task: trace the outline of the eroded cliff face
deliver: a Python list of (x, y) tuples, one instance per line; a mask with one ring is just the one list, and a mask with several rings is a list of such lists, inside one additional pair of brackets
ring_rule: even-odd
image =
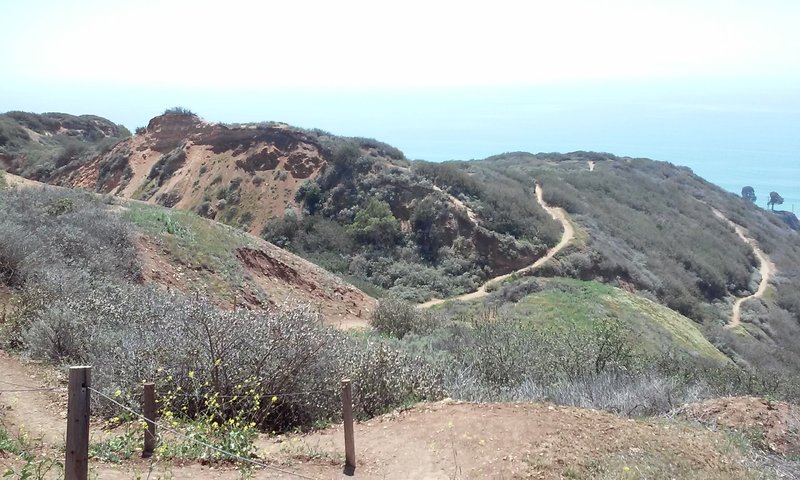
[(73, 186), (182, 209), (192, 210), (206, 217), (244, 228), (257, 234), (270, 218), (282, 216), (287, 209), (297, 209), (295, 194), (302, 183), (317, 176), (326, 164), (329, 155), (314, 139), (300, 131), (279, 124), (230, 127), (208, 123), (193, 115), (165, 114), (151, 120), (145, 130), (118, 144), (110, 151), (94, 159), (76, 171), (67, 174), (65, 180)]

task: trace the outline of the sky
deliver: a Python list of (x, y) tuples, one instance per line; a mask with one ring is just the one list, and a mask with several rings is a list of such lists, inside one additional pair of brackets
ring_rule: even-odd
[[(757, 159), (759, 164), (790, 168), (800, 146), (800, 2), (795, 0), (725, 1), (708, 0), (634, 1), (623, 0), (505, 1), (285, 1), (27, 0), (0, 4), (0, 110), (53, 111), (102, 115), (133, 130), (170, 106), (186, 106), (210, 121), (238, 122), (272, 120), (349, 135), (374, 137), (399, 147), (411, 158), (435, 160), (480, 158), (505, 151), (553, 151), (594, 150), (673, 161), (706, 173)], [(736, 182), (753, 174), (737, 170), (717, 183)]]

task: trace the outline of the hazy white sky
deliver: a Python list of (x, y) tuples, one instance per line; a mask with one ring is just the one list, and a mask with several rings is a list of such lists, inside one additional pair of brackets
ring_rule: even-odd
[(238, 88), (434, 87), (590, 83), (596, 81), (738, 77), (800, 78), (800, 2), (796, 0), (724, 1), (682, 0), (660, 1), (629, 0), (465, 1), (408, 0), (389, 2), (374, 0), (297, 1), (111, 0), (3, 0), (0, 4), (0, 66), (4, 84), (91, 85), (123, 87)]
[[(0, 0), (0, 110), (51, 111), (98, 114), (134, 129), (169, 107), (181, 104), (211, 121), (238, 122), (274, 120), (344, 135), (374, 137), (401, 148), (411, 158), (434, 160), (479, 158), (506, 151), (607, 151), (621, 155), (645, 156), (691, 166), (708, 178), (737, 192), (745, 180), (761, 191), (780, 187), (785, 198), (800, 205), (800, 168), (796, 159), (800, 141), (800, 0), (623, 0), (471, 1), (246, 0)], [(768, 168), (774, 175), (768, 178), (758, 172)]]

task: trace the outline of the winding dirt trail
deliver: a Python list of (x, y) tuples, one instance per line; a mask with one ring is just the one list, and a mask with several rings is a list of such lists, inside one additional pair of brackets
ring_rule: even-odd
[(549, 250), (546, 255), (538, 259), (532, 264), (510, 273), (491, 278), (479, 287), (476, 291), (445, 299), (433, 299), (418, 305), (418, 308), (427, 308), (447, 302), (456, 300), (461, 301), (467, 301), (482, 298), (488, 295), (488, 288), (505, 280), (515, 274), (525, 274), (536, 269), (552, 258), (567, 246), (574, 239), (574, 229), (568, 219), (566, 212), (561, 208), (548, 206), (543, 199), (543, 190), (541, 186), (537, 184), (536, 193), (536, 198), (541, 207), (550, 214), (553, 219), (560, 222), (564, 230), (561, 239), (557, 245)]
[(748, 236), (744, 228), (734, 222), (726, 217), (719, 210), (711, 208), (715, 215), (733, 227), (736, 233), (745, 243), (751, 247), (760, 264), (759, 269), (761, 276), (761, 280), (755, 293), (745, 297), (738, 298), (733, 304), (731, 319), (725, 328), (733, 328), (738, 327), (741, 323), (741, 307), (744, 302), (749, 300), (763, 297), (770, 281), (777, 270), (774, 264), (771, 260), (760, 247), (756, 241)]

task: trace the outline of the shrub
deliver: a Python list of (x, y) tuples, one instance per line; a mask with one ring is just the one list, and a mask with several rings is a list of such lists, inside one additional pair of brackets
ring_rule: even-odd
[(319, 209), (323, 200), (323, 193), (318, 183), (313, 181), (309, 181), (301, 185), (295, 196), (295, 201), (302, 202), (308, 215), (314, 215)]
[[(36, 358), (59, 361), (86, 361), (95, 365), (95, 384), (105, 392), (126, 391), (126, 401), (136, 402), (137, 388), (145, 380), (156, 381), (163, 394), (163, 415), (192, 419), (204, 418), (233, 419), (255, 423), (265, 430), (281, 430), (310, 426), (317, 421), (336, 417), (339, 411), (338, 382), (344, 375), (352, 378), (357, 386), (356, 411), (360, 416), (377, 414), (412, 399), (435, 398), (437, 394), (435, 379), (419, 359), (413, 359), (381, 343), (355, 341), (338, 331), (322, 325), (320, 316), (311, 307), (286, 305), (263, 312), (221, 311), (201, 298), (190, 299), (151, 288), (96, 283), (67, 298), (52, 293), (38, 310), (27, 312), (33, 318), (27, 336), (29, 352)], [(82, 323), (84, 344), (73, 339), (66, 332), (77, 323)], [(110, 415), (109, 404), (100, 408)]]
[(528, 295), (541, 291), (542, 287), (536, 279), (527, 279), (527, 280), (512, 282), (502, 285), (499, 289), (491, 293), (485, 302), (488, 305), (496, 307), (509, 303), (515, 303)]
[(357, 210), (353, 223), (347, 228), (357, 238), (364, 243), (371, 243), (379, 246), (386, 247), (390, 246), (396, 243), (399, 238), (400, 231), (398, 222), (392, 213), (389, 205), (385, 202), (371, 197), (364, 206)]
[(97, 275), (131, 279), (139, 278), (139, 268), (130, 227), (123, 221), (106, 210), (106, 206), (96, 198), (74, 192), (45, 189), (16, 189), (0, 191), (0, 274), (14, 283), (43, 270), (61, 265), (90, 272)]
[(439, 323), (437, 316), (429, 310), (420, 310), (413, 305), (398, 299), (387, 298), (380, 301), (370, 320), (370, 325), (381, 333), (402, 339), (408, 333), (427, 334), (436, 329)]
[(164, 115), (168, 115), (170, 114), (175, 115), (192, 116), (196, 114), (189, 109), (181, 106), (176, 106), (169, 108), (165, 109)]
[(160, 187), (180, 168), (185, 164), (186, 158), (186, 153), (181, 145), (171, 151), (161, 156), (151, 169), (148, 175), (149, 180), (157, 179), (157, 185)]
[(299, 227), (299, 221), (294, 211), (288, 210), (282, 218), (274, 219), (268, 222), (264, 227), (261, 234), (265, 240), (283, 248), (287, 248), (291, 246), (298, 231)]
[(86, 325), (80, 321), (80, 312), (69, 311), (68, 307), (62, 308), (55, 307), (44, 310), (31, 324), (25, 334), (25, 342), (29, 352), (34, 357), (60, 364), (67, 361), (83, 362), (88, 347), (83, 343), (88, 333), (85, 329)]

